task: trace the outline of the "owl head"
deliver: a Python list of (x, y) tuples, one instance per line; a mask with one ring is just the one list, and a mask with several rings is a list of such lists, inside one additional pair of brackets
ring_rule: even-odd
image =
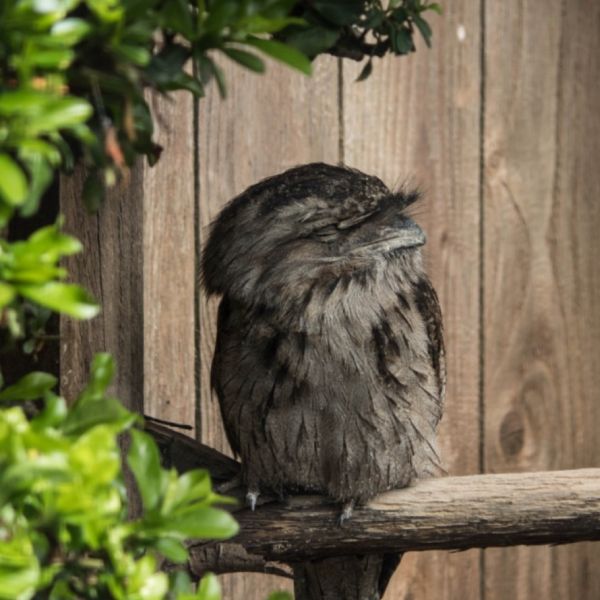
[(257, 183), (235, 198), (224, 208), (212, 226), (203, 254), (203, 281), (209, 294), (230, 294), (244, 299), (255, 298), (266, 290), (296, 289), (300, 290), (317, 282), (326, 283), (334, 278), (365, 272), (380, 265), (418, 251), (427, 239), (422, 230), (405, 212), (419, 198), (416, 192), (391, 192), (380, 179), (350, 168), (314, 163), (293, 168)]

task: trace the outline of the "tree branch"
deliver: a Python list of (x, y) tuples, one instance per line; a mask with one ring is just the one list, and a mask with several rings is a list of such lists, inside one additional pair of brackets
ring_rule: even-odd
[[(226, 488), (225, 494), (238, 498), (240, 505), (223, 507), (235, 512), (242, 531), (232, 541), (192, 544), (190, 548), (190, 570), (198, 576), (208, 570), (218, 572), (259, 571), (288, 576), (292, 573), (287, 564), (333, 556), (440, 549), (457, 550), (479, 547), (570, 543), (581, 541), (600, 540), (600, 468), (548, 472), (450, 477), (424, 480), (407, 489), (391, 491), (377, 497), (365, 507), (356, 509), (351, 519), (341, 528), (338, 524), (340, 506), (324, 497), (294, 496), (281, 503), (265, 494), (259, 498), (259, 506), (254, 513), (244, 508), (245, 489), (241, 487)], [(240, 463), (188, 437), (156, 423), (146, 423), (146, 427), (158, 442), (166, 462), (180, 471), (201, 467), (210, 470), (216, 484), (239, 480)]]
[[(245, 570), (266, 570), (274, 563), (291, 563), (330, 556), (439, 549), (460, 550), (476, 547), (553, 544), (600, 539), (600, 468), (567, 471), (453, 477), (425, 480), (410, 488), (388, 492), (377, 497), (364, 508), (356, 509), (352, 518), (341, 528), (337, 523), (340, 507), (319, 497), (295, 496), (282, 503), (273, 501), (258, 508), (254, 513), (246, 509), (236, 513), (242, 532), (230, 542), (195, 545), (191, 546), (191, 570), (198, 575), (207, 570), (222, 572)], [(225, 557), (229, 554), (238, 558), (228, 565)]]

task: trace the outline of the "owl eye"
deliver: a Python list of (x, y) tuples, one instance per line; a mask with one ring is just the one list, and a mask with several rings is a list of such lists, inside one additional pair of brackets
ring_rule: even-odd
[(349, 229), (356, 226), (360, 224), (369, 218), (378, 211), (373, 209), (372, 211), (352, 216), (339, 222), (336, 228), (340, 230)]
[(329, 225), (322, 227), (318, 229), (313, 232), (313, 236), (317, 238), (319, 241), (328, 243), (336, 240), (339, 234), (339, 233), (335, 224), (329, 224)]

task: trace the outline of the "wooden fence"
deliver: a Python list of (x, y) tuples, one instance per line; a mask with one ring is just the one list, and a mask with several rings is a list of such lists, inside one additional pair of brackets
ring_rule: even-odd
[[(97, 218), (81, 214), (79, 177), (61, 182), (61, 206), (69, 228), (85, 242), (86, 254), (69, 262), (76, 279), (86, 282), (104, 306), (102, 316), (90, 323), (61, 322), (61, 381), (65, 394), (79, 387), (94, 351), (110, 350), (120, 363), (116, 391), (131, 406), (155, 416), (193, 425), (200, 440), (226, 450), (218, 406), (210, 391), (208, 375), (215, 332), (215, 303), (207, 303), (198, 290), (198, 257), (207, 226), (225, 202), (256, 180), (296, 164), (313, 161), (342, 162), (379, 176), (392, 186), (408, 181), (420, 185), (426, 196), (416, 219), (428, 231), (427, 263), (444, 308), (450, 382), (440, 445), (450, 474), (492, 473), (599, 466), (600, 457), (600, 166), (600, 3), (590, 0), (480, 0), (447, 0), (443, 17), (434, 17), (433, 50), (420, 46), (414, 56), (377, 62), (371, 79), (357, 84), (358, 65), (326, 57), (318, 60), (311, 80), (273, 64), (263, 77), (226, 64), (229, 97), (222, 101), (214, 88), (196, 107), (187, 95), (151, 100), (160, 122), (157, 139), (167, 148), (157, 168), (139, 167), (110, 197)], [(514, 548), (459, 553), (427, 552), (405, 556), (385, 599), (507, 600), (600, 598), (600, 545), (578, 544), (564, 547)], [(225, 599), (263, 600), (270, 590), (289, 586), (286, 581), (256, 574), (224, 577)]]

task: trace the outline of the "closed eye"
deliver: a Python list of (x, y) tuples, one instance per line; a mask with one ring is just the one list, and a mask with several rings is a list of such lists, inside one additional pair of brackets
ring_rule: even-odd
[(312, 234), (315, 237), (320, 241), (325, 242), (332, 242), (336, 240), (338, 236), (338, 230), (335, 224), (330, 224), (314, 231)]
[(360, 224), (369, 218), (378, 211), (374, 210), (367, 213), (358, 214), (348, 218), (341, 221), (337, 224), (337, 229), (342, 230), (349, 229), (356, 226)]

